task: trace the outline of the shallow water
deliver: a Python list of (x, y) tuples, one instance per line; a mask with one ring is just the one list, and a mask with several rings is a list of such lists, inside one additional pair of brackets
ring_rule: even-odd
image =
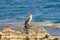
[(60, 28), (46, 28), (47, 32), (51, 33), (50, 34), (50, 35), (55, 36), (56, 36), (60, 37)]

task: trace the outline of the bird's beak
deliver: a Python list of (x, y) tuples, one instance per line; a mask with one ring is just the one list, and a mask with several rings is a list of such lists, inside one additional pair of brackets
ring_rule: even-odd
[(33, 13), (31, 13), (31, 12), (27, 14), (29, 15)]
[(28, 15), (30, 14), (29, 12)]

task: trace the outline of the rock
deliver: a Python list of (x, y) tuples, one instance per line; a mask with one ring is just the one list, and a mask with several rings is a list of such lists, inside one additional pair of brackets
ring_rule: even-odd
[(30, 28), (26, 30), (24, 29), (22, 29), (19, 31), (14, 30), (10, 28), (4, 28), (3, 31), (0, 32), (0, 36), (1, 34), (0, 39), (3, 40), (7, 40), (7, 39), (11, 40), (9, 39), (14, 40), (60, 40), (59, 38), (54, 36), (50, 36), (50, 34), (43, 28)]
[(47, 39), (52, 40), (57, 40), (60, 39), (56, 36), (51, 36)]

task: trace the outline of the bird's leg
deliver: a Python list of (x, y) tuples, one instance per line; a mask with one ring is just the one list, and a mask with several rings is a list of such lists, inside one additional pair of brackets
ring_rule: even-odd
[(25, 29), (30, 29), (31, 27), (30, 23), (29, 25), (28, 23), (26, 26), (25, 24)]

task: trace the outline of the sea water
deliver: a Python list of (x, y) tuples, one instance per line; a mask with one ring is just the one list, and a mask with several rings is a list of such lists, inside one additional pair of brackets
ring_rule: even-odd
[(1, 21), (6, 20), (23, 20), (27, 17), (27, 13), (32, 12), (33, 16), (33, 20), (47, 20), (60, 22), (60, 0), (0, 0), (0, 20), (3, 20)]

